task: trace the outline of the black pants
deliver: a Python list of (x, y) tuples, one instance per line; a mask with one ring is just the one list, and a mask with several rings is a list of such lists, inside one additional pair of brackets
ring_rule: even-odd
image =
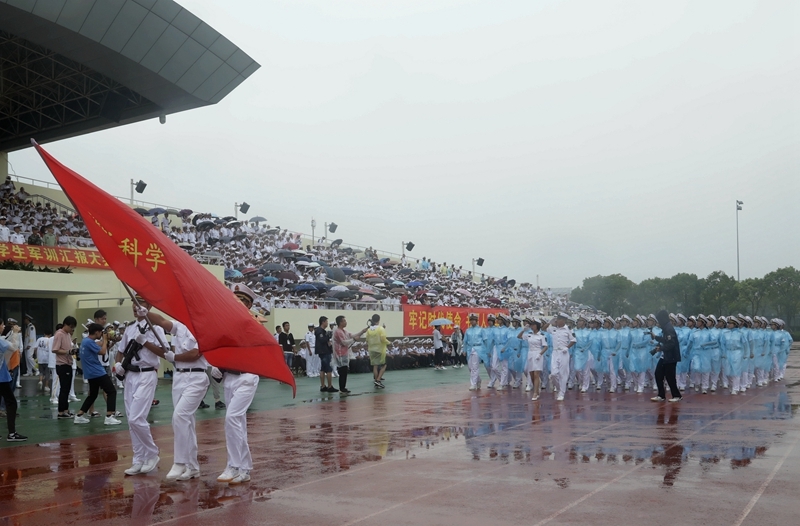
[(338, 380), (339, 386), (339, 391), (344, 391), (346, 388), (348, 372), (349, 372), (349, 366), (337, 367), (337, 372), (339, 376)]
[(438, 367), (443, 365), (443, 348), (436, 348), (434, 354), (434, 365)]
[(110, 377), (106, 375), (100, 377), (88, 379), (90, 390), (89, 396), (86, 398), (81, 407), (81, 412), (87, 412), (94, 403), (97, 398), (101, 388), (106, 393), (107, 399), (106, 398), (107, 411), (112, 413), (116, 411), (116, 390), (114, 387)]
[(16, 432), (15, 425), (17, 410), (17, 402), (12, 389), (12, 382), (2, 382), (0, 385), (0, 397), (5, 401), (7, 424), (9, 434)]
[(69, 394), (72, 386), (73, 374), (72, 365), (56, 365), (56, 372), (59, 378), (60, 386), (60, 390), (58, 394), (58, 412), (61, 413), (68, 410), (69, 406), (68, 405)]
[(671, 394), (673, 398), (678, 398), (682, 396), (677, 386), (676, 379), (676, 363), (665, 363), (662, 357), (658, 363), (655, 372), (655, 378), (658, 391), (658, 395), (662, 398), (666, 398), (665, 393), (664, 382), (665, 378), (670, 388)]

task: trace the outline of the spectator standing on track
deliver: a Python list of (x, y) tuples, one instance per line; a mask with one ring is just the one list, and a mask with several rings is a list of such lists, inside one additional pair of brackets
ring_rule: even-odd
[[(12, 389), (12, 378), (7, 367), (7, 360), (12, 353), (19, 350), (16, 343), (17, 338), (0, 338), (0, 397), (5, 403), (8, 434), (6, 440), (10, 442), (15, 442), (27, 440), (27, 437), (17, 433), (15, 427), (17, 412), (17, 402)], [(20, 333), (19, 326), (14, 326), (10, 333)], [(0, 321), (0, 333), (4, 332), (5, 326), (1, 318)]]
[(332, 357), (333, 351), (331, 341), (331, 333), (327, 330), (328, 326), (328, 318), (322, 315), (319, 319), (319, 325), (315, 330), (314, 334), (315, 340), (315, 354), (319, 356), (321, 364), (320, 367), (320, 392), (338, 392), (338, 390), (332, 386)]
[(290, 323), (286, 321), (282, 323), (282, 331), (279, 335), (278, 342), (282, 346), (286, 365), (292, 370), (294, 356), (295, 340), (293, 335), (290, 331)]
[(386, 369), (386, 349), (389, 342), (386, 336), (385, 328), (380, 325), (380, 315), (374, 314), (371, 319), (370, 325), (367, 330), (366, 337), (371, 365), (373, 369), (374, 385), (378, 388), (385, 388), (382, 379)]
[(336, 328), (333, 333), (334, 360), (338, 370), (339, 376), (339, 391), (347, 396), (350, 392), (346, 387), (349, 369), (350, 355), (350, 348), (355, 341), (362, 336), (367, 330), (366, 328), (355, 335), (346, 330), (347, 325), (347, 321), (344, 315), (336, 316)]

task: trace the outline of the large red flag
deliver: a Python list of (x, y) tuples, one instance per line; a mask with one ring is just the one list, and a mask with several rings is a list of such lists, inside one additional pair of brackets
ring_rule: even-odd
[(294, 377), (285, 363), (281, 347), (267, 330), (253, 318), (247, 308), (215, 277), (150, 223), (133, 210), (59, 162), (34, 142), (36, 148), (65, 193), (82, 217), (96, 246), (118, 278), (132, 287), (154, 306), (186, 325), (196, 337), (200, 351), (211, 364), (221, 368), (256, 374), (290, 384), (296, 392)]

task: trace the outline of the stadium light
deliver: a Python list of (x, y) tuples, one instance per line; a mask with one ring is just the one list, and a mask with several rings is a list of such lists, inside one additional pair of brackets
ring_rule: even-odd
[(242, 203), (236, 203), (234, 204), (235, 208), (235, 216), (238, 221), (238, 213), (240, 212), (244, 214), (246, 214), (251, 206), (248, 203), (244, 202)]
[(476, 272), (475, 265), (482, 267), (484, 263), (484, 259), (482, 258), (476, 258), (478, 259), (473, 258), (472, 260), (473, 270), (472, 274), (474, 279)]
[(135, 183), (133, 179), (130, 180), (131, 190), (131, 194), (130, 201), (133, 205), (134, 197), (134, 192), (141, 194), (145, 189), (148, 184), (141, 180)]

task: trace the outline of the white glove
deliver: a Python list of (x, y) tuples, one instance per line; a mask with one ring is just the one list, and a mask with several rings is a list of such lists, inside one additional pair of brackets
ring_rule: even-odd
[(134, 306), (134, 314), (138, 317), (145, 317), (148, 313), (148, 309), (142, 306)]
[(144, 345), (147, 340), (147, 336), (148, 335), (139, 333), (136, 337), (135, 339), (136, 343), (141, 344), (139, 345)]
[(125, 374), (125, 370), (122, 365), (121, 363), (116, 363), (113, 368), (114, 374), (118, 376), (124, 376)]
[(211, 372), (211, 376), (216, 379), (222, 379), (223, 375), (222, 371), (216, 367), (212, 367)]
[(172, 351), (167, 351), (164, 356), (165, 360), (166, 360), (171, 363), (175, 363), (175, 353)]

